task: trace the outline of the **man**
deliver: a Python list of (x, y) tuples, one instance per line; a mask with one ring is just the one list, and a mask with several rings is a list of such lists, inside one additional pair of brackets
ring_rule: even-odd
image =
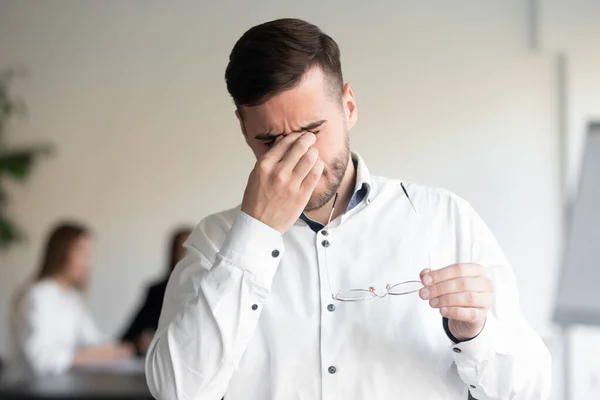
[(469, 204), (449, 192), (370, 175), (363, 160), (349, 149), (348, 132), (357, 122), (357, 104), (349, 84), (343, 84), (339, 50), (335, 42), (315, 26), (297, 19), (281, 19), (253, 27), (234, 44), (225, 78), (246, 143), (257, 157), (240, 207), (204, 218), (186, 243), (187, 255), (174, 271), (168, 285), (158, 329), (147, 357), (147, 378), (152, 395), (160, 399), (302, 399), (466, 399), (469, 395), (478, 399), (543, 399), (549, 396), (550, 357), (540, 338), (529, 328), (520, 311), (513, 273), (493, 236)]

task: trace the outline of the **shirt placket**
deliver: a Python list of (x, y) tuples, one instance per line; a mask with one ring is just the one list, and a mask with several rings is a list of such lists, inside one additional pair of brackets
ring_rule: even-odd
[[(331, 247), (335, 245), (335, 239), (332, 240), (327, 229), (321, 229), (316, 236), (316, 243), (319, 272), (321, 300), (320, 303), (320, 339), (321, 369), (320, 373), (322, 385), (322, 400), (331, 400), (336, 399), (339, 392), (339, 381), (342, 367), (332, 349), (334, 349), (335, 331), (335, 324), (334, 319), (336, 311), (336, 306), (335, 302), (332, 298), (332, 293), (330, 289), (325, 263), (328, 261), (327, 268), (331, 268)], [(329, 257), (326, 261), (325, 257)]]

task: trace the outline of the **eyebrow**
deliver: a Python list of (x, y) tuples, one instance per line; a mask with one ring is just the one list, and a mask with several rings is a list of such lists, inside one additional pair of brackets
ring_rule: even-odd
[[(317, 128), (324, 124), (328, 120), (321, 120), (313, 122), (301, 127), (297, 130), (292, 131), (291, 133), (298, 132), (309, 131)], [(274, 140), (285, 133), (279, 133), (275, 134), (269, 131), (266, 132), (261, 134), (256, 135), (254, 139), (265, 141), (269, 141)]]

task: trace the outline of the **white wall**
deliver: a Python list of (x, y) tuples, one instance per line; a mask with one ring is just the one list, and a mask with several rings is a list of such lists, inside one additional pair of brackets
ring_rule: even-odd
[[(352, 83), (359, 103), (359, 123), (352, 133), (352, 147), (361, 153), (375, 173), (446, 187), (471, 201), (492, 228), (516, 269), (525, 315), (542, 335), (552, 335), (551, 314), (559, 264), (561, 225), (556, 77), (553, 52), (531, 52), (528, 48), (528, 8), (525, 1), (482, 2), (465, 0), (420, 2), (390, 1), (368, 6), (362, 1), (313, 1), (291, 4), (272, 1), (237, 2), (230, 0), (210, 5), (189, 1), (138, 1), (120, 2), (1, 0), (0, 5), (0, 66), (24, 65), (31, 74), (14, 89), (28, 102), (30, 118), (12, 126), (15, 143), (49, 139), (56, 146), (55, 156), (40, 163), (28, 184), (12, 187), (12, 213), (29, 233), (29, 242), (0, 255), (0, 320), (5, 322), (13, 289), (33, 272), (39, 260), (41, 243), (49, 225), (62, 215), (81, 219), (93, 227), (99, 241), (90, 304), (103, 330), (115, 335), (123, 326), (149, 279), (163, 272), (167, 231), (184, 220), (197, 222), (202, 216), (239, 203), (253, 160), (240, 135), (223, 79), (229, 51), (238, 37), (251, 25), (282, 16), (298, 16), (316, 23), (333, 36), (341, 46), (346, 79)], [(0, 330), (0, 351), (7, 348), (6, 324)]]
[[(600, 39), (600, 25), (598, 21), (600, 14), (600, 2), (593, 0), (578, 0), (574, 2), (566, 2), (559, 0), (543, 0), (541, 9), (542, 13), (541, 24), (543, 47), (547, 52), (562, 53), (566, 60), (566, 86), (567, 91), (566, 102), (566, 121), (567, 136), (565, 181), (567, 190), (567, 199), (571, 202), (576, 194), (588, 125), (590, 121), (600, 121), (600, 52), (598, 44)], [(570, 399), (600, 399), (600, 327), (572, 327), (568, 339), (570, 351)]]
[(576, 190), (582, 154), (585, 145), (584, 141), (589, 121), (593, 120), (600, 121), (600, 97), (597, 92), (600, 87), (600, 52), (598, 44), (600, 37), (600, 25), (597, 20), (600, 15), (600, 2), (593, 0), (578, 0), (574, 2), (566, 2), (559, 0), (543, 0), (541, 9), (542, 17), (540, 26), (543, 38), (543, 47), (547, 52), (562, 53), (567, 57), (567, 88), (568, 92), (567, 113), (567, 126), (569, 133), (569, 141), (567, 167), (567, 174), (569, 193), (572, 196)]

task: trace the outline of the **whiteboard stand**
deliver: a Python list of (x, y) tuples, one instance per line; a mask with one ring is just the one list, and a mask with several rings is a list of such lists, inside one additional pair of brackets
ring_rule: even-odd
[(554, 321), (560, 325), (562, 334), (565, 399), (570, 399), (572, 387), (571, 363), (572, 359), (571, 333), (573, 325), (591, 325), (600, 326), (600, 297), (597, 285), (600, 280), (600, 265), (594, 264), (594, 261), (600, 260), (600, 123), (591, 123), (589, 126), (577, 193), (570, 209), (565, 207), (565, 242), (562, 273), (559, 282), (554, 317)]

